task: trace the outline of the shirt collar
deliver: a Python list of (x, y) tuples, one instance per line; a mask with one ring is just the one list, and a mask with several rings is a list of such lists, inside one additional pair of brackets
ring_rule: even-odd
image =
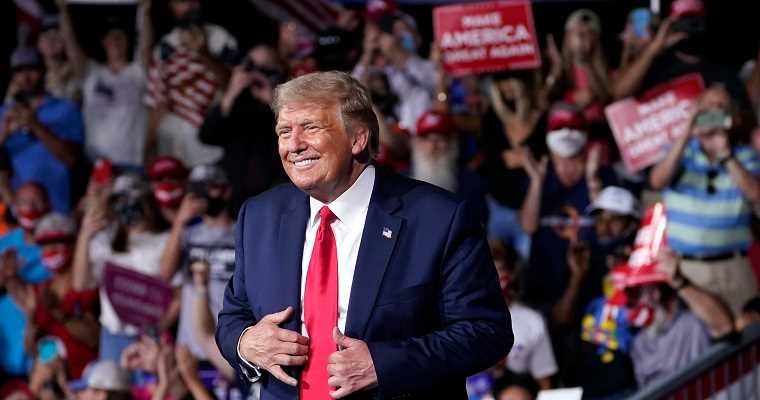
[(327, 204), (330, 209), (341, 222), (350, 226), (354, 226), (362, 216), (364, 211), (368, 209), (375, 181), (375, 169), (373, 165), (368, 165), (353, 184), (343, 193), (336, 199), (330, 203), (326, 204), (310, 196), (310, 216), (308, 226), (312, 227), (318, 222), (320, 209)]

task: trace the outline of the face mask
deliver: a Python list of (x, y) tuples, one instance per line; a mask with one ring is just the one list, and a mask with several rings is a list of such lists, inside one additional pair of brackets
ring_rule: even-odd
[(651, 325), (654, 321), (655, 317), (655, 309), (650, 305), (641, 303), (631, 309), (629, 315), (629, 319), (631, 326), (642, 329), (647, 327)]
[(154, 185), (153, 193), (160, 207), (174, 209), (178, 208), (185, 194), (185, 187), (173, 182), (162, 182)]
[(416, 53), (417, 50), (414, 35), (409, 32), (402, 32), (400, 39), (400, 43), (403, 48), (412, 53)]
[(51, 272), (56, 272), (60, 271), (69, 265), (73, 256), (71, 248), (67, 247), (62, 249), (57, 249), (47, 250), (42, 253), (41, 263)]
[(16, 216), (20, 226), (26, 231), (29, 232), (33, 231), (36, 227), (41, 218), (47, 213), (42, 210), (27, 210), (29, 211), (18, 212)]
[(215, 217), (219, 215), (226, 209), (228, 202), (224, 199), (220, 197), (210, 198), (207, 201), (207, 206), (205, 214), (212, 217)]

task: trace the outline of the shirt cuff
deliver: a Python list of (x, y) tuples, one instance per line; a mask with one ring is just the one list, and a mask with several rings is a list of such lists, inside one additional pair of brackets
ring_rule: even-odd
[(259, 367), (250, 362), (243, 357), (240, 351), (240, 342), (242, 338), (246, 332), (255, 326), (249, 326), (242, 331), (237, 344), (237, 355), (240, 362), (239, 363), (240, 368), (245, 379), (252, 383), (259, 381), (262, 375)]

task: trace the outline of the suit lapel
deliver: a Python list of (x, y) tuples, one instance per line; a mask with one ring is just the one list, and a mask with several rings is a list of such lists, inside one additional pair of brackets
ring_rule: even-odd
[(386, 193), (383, 186), (383, 177), (379, 172), (376, 177), (375, 186), (368, 210), (354, 274), (347, 315), (346, 335), (351, 337), (362, 338), (383, 279), (384, 274), (403, 225), (403, 219), (392, 214), (400, 205), (399, 199)]
[(308, 197), (299, 193), (293, 197), (288, 213), (281, 214), (278, 238), (278, 255), (281, 259), (276, 268), (280, 269), (279, 273), (275, 275), (281, 277), (268, 283), (277, 286), (278, 290), (272, 292), (280, 298), (275, 302), (283, 306), (275, 311), (280, 311), (288, 306), (294, 306), (294, 317), (281, 326), (297, 332), (301, 332), (301, 322), (300, 317), (301, 313), (300, 288), (303, 250), (305, 231), (309, 213)]

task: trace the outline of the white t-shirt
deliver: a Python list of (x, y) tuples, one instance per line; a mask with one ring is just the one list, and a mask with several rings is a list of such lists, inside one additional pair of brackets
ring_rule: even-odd
[(160, 259), (170, 232), (155, 233), (145, 232), (137, 234), (129, 234), (128, 253), (116, 253), (111, 248), (111, 241), (116, 231), (115, 226), (113, 225), (94, 236), (89, 245), (89, 258), (93, 276), (100, 287), (100, 298), (101, 312), (100, 321), (103, 327), (113, 334), (135, 335), (139, 332), (136, 327), (123, 323), (118, 317), (107, 295), (102, 281), (105, 264), (109, 262), (148, 275), (158, 276), (160, 272)]
[(117, 73), (101, 63), (90, 62), (83, 83), (83, 111), (86, 137), (85, 144), (87, 154), (90, 159), (105, 157), (117, 164), (138, 166), (143, 164), (143, 152), (147, 126), (147, 108), (143, 101), (146, 88), (146, 74), (140, 62), (133, 62)]
[(549, 377), (558, 371), (549, 336), (542, 316), (537, 312), (519, 303), (512, 303), (509, 307), (512, 319), (512, 325), (514, 336), (514, 345), (507, 358), (506, 367), (514, 373), (530, 373), (534, 379)]

